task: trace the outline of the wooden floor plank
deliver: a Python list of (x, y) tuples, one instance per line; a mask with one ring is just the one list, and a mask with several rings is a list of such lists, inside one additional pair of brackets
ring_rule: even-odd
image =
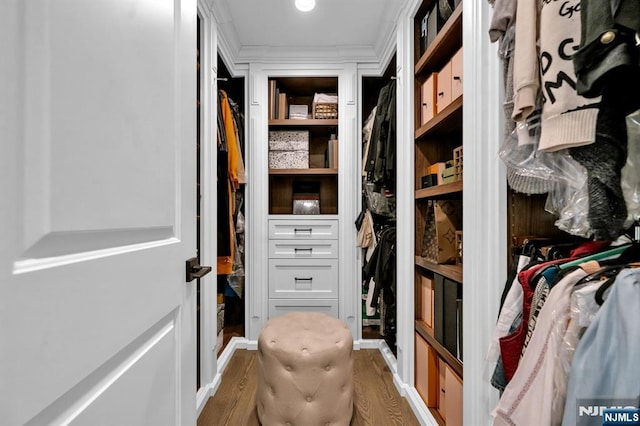
[[(354, 413), (350, 426), (361, 426), (420, 425), (405, 398), (400, 396), (393, 383), (392, 373), (378, 350), (354, 350)], [(247, 425), (254, 426), (259, 425), (255, 403), (256, 381), (256, 351), (236, 350), (223, 374), (221, 383), (214, 397), (209, 399), (198, 420), (198, 426)]]

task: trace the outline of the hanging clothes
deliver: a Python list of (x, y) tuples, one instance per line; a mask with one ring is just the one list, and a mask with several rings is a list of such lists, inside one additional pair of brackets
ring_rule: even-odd
[[(554, 392), (553, 381), (557, 356), (560, 351), (570, 312), (570, 298), (573, 287), (581, 278), (587, 275), (584, 270), (578, 269), (567, 276), (555, 285), (541, 311), (537, 321), (536, 332), (532, 335), (530, 343), (512, 379), (506, 387), (494, 412), (494, 425), (523, 425), (527, 424), (546, 425), (551, 425), (552, 407), (555, 396)], [(536, 401), (528, 404), (527, 401)]]
[(218, 159), (217, 178), (218, 194), (217, 247), (218, 251), (217, 264), (217, 274), (222, 275), (228, 275), (232, 273), (234, 267), (236, 247), (237, 247), (236, 236), (237, 205), (235, 193), (246, 180), (243, 157), (238, 135), (240, 128), (237, 124), (229, 99), (225, 91), (220, 90), (218, 94), (217, 136), (218, 142)]
[(369, 307), (376, 308), (380, 307), (380, 298), (384, 307), (384, 316), (381, 315), (381, 320), (384, 324), (384, 333), (385, 339), (391, 348), (394, 349), (396, 340), (396, 298), (397, 292), (396, 275), (396, 227), (391, 226), (382, 228), (377, 237), (378, 242), (371, 257), (371, 260), (363, 267), (363, 278), (367, 287), (371, 279), (375, 282), (375, 286), (371, 295), (366, 298), (371, 301)]
[(364, 170), (368, 173), (367, 179), (373, 183), (375, 192), (381, 192), (383, 188), (391, 193), (395, 193), (395, 178), (396, 128), (396, 82), (393, 80), (382, 88), (379, 94), (374, 122), (371, 135), (371, 141), (367, 155), (367, 162)]
[(614, 398), (624, 399), (627, 404), (640, 408), (640, 364), (636, 355), (640, 352), (640, 336), (637, 328), (640, 323), (640, 269), (626, 269), (618, 274), (605, 302), (594, 317), (592, 322), (586, 330), (577, 347), (572, 362), (562, 424), (571, 425), (577, 424), (577, 401), (581, 399), (610, 398), (609, 403), (616, 405)]

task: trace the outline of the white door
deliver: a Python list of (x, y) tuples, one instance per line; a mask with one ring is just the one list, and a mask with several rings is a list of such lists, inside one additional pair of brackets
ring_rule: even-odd
[(0, 338), (0, 425), (195, 425), (195, 319), (194, 284), (185, 282), (185, 259), (195, 255), (195, 0), (3, 0), (0, 15)]

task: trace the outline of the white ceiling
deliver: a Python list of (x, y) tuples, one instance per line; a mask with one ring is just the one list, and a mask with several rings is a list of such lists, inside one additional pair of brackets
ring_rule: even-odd
[(296, 9), (293, 0), (213, 0), (213, 8), (223, 41), (234, 51), (229, 52), (238, 60), (286, 59), (296, 57), (327, 59), (331, 57), (339, 58), (346, 56), (372, 60), (380, 58), (389, 44), (395, 42), (394, 28), (396, 19), (406, 0), (316, 0), (316, 8), (309, 12), (302, 12)]

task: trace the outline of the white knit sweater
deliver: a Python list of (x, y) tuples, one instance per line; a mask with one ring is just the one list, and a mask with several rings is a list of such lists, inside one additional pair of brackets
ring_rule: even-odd
[(518, 0), (516, 26), (514, 81), (515, 90), (513, 120), (524, 122), (534, 109), (539, 89), (543, 98), (540, 150), (553, 151), (594, 143), (595, 138), (595, 126), (597, 117), (599, 98), (588, 99), (578, 95), (576, 91), (576, 78), (571, 57), (578, 48), (580, 41), (580, 0)]

